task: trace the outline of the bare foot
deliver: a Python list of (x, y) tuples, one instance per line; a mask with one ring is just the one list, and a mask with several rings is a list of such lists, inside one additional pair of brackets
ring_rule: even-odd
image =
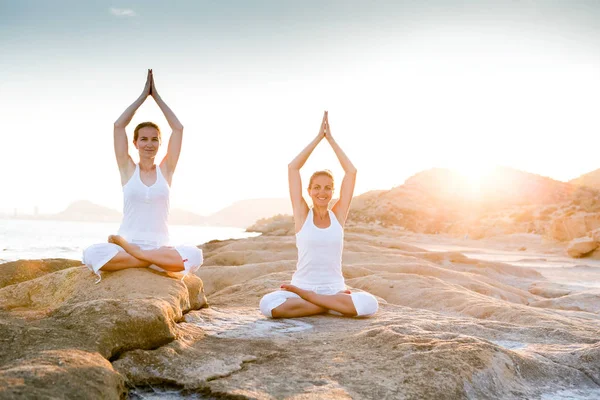
[(140, 253), (141, 249), (136, 245), (130, 244), (126, 239), (119, 235), (110, 235), (108, 238), (109, 243), (113, 243), (123, 248), (126, 252), (135, 257), (139, 259), (140, 257)]
[[(304, 298), (306, 294), (311, 291), (298, 288), (299, 287), (289, 284), (282, 284), (280, 288), (297, 294), (301, 297)], [(342, 294), (346, 294), (350, 295), (351, 291), (346, 289), (339, 292), (337, 293)]]
[(124, 238), (119, 235), (109, 235), (108, 238), (108, 242), (111, 243), (116, 244), (122, 247), (125, 247), (121, 245), (124, 244), (126, 245), (129, 244)]
[(281, 287), (281, 289), (295, 293), (302, 297), (302, 293), (306, 291), (295, 286), (290, 284), (282, 284)]
[(308, 290), (302, 289), (296, 286), (289, 284), (281, 284), (281, 289), (292, 292), (300, 296), (301, 298), (310, 302), (309, 298), (311, 295), (315, 295), (315, 292)]

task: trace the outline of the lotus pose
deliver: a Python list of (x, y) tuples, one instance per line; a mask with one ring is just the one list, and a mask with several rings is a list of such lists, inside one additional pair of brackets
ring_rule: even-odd
[[(325, 111), (319, 134), (288, 166), (289, 190), (293, 209), (298, 255), (297, 267), (290, 284), (281, 284), (281, 290), (267, 294), (260, 300), (260, 310), (265, 316), (273, 318), (287, 318), (308, 316), (328, 312), (337, 313), (346, 316), (365, 316), (374, 314), (378, 308), (378, 303), (375, 297), (365, 292), (350, 292), (346, 288), (342, 271), (343, 229), (348, 213), (354, 189), (357, 170), (346, 155), (332, 137), (329, 125), (327, 112)], [(312, 199), (313, 207), (309, 208), (303, 197), (300, 170), (312, 152), (322, 139), (326, 139), (333, 149), (345, 172), (339, 198), (331, 210), (327, 209), (334, 191), (334, 180), (330, 170), (316, 171), (311, 177), (308, 186), (308, 193)]]
[[(100, 277), (100, 271), (115, 271), (130, 268), (150, 267), (159, 271), (182, 272), (186, 275), (197, 270), (203, 262), (202, 250), (192, 246), (168, 247), (169, 237), (168, 225), (170, 186), (179, 157), (182, 143), (183, 126), (159, 95), (154, 82), (152, 70), (148, 70), (146, 83), (142, 93), (135, 102), (128, 107), (114, 124), (114, 148), (121, 179), (124, 199), (123, 219), (118, 234), (109, 236), (108, 243), (94, 244), (83, 251), (83, 263)], [(140, 123), (134, 130), (133, 143), (139, 154), (139, 164), (134, 163), (128, 152), (128, 142), (125, 128), (131, 121), (136, 111), (144, 102), (148, 96), (152, 96), (163, 113), (172, 130), (166, 155), (159, 165), (155, 165), (155, 158), (161, 143), (161, 133), (159, 127), (151, 122)]]

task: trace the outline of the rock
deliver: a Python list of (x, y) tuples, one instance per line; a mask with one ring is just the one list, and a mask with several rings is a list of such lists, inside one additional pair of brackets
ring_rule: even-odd
[[(177, 276), (172, 278), (148, 269), (131, 269), (110, 273), (106, 271), (100, 284), (94, 284), (95, 276), (85, 267), (67, 267), (62, 269), (57, 266), (58, 271), (0, 289), (0, 393), (8, 398), (122, 398), (125, 393), (124, 378), (113, 369), (109, 361), (127, 350), (156, 348), (176, 339), (179, 333), (177, 322), (183, 320), (183, 313), (206, 306), (202, 282), (197, 276), (187, 276), (183, 282)], [(31, 263), (21, 262), (22, 266), (29, 272)]]
[(583, 292), (565, 295), (557, 298), (547, 299), (530, 303), (530, 306), (546, 308), (553, 308), (563, 310), (571, 310), (588, 312), (598, 314), (600, 314), (600, 290), (588, 290)]
[(124, 377), (115, 371), (110, 362), (97, 353), (78, 350), (72, 348), (59, 350), (41, 350), (38, 354), (23, 358), (10, 361), (2, 365), (0, 372), (0, 398), (5, 399), (38, 398), (83, 399), (120, 399), (125, 397), (127, 393)]
[[(189, 312), (179, 327), (183, 333), (179, 339), (157, 349), (126, 352), (112, 365), (136, 387), (169, 385), (179, 387), (182, 394), (198, 392), (217, 397), (237, 396), (253, 398), (535, 398), (576, 387), (580, 390), (596, 390), (595, 371), (597, 333), (600, 322), (589, 315), (595, 301), (591, 293), (546, 305), (532, 287), (547, 295), (552, 291), (577, 294), (578, 288), (564, 289), (545, 284), (545, 278), (533, 269), (471, 259), (458, 252), (428, 252), (383, 235), (372, 235), (359, 229), (345, 236), (344, 275), (353, 290), (367, 290), (380, 298), (380, 312), (371, 318), (355, 319), (324, 315), (304, 318), (275, 320), (264, 318), (256, 309), (260, 298), (291, 278), (295, 263), (292, 238), (264, 236), (216, 245), (209, 250), (211, 259), (222, 260), (236, 254), (256, 252), (251, 262), (240, 265), (211, 265), (198, 271), (206, 285), (211, 308)], [(577, 311), (571, 306), (582, 299), (587, 306), (586, 311)], [(549, 360), (549, 354), (560, 359), (560, 363)], [(577, 361), (586, 367), (573, 368)], [(272, 247), (274, 255), (264, 250)]]
[(590, 237), (595, 241), (600, 243), (600, 229), (596, 229), (589, 232), (588, 235)]
[(81, 261), (76, 260), (58, 259), (43, 259), (41, 260), (22, 260), (0, 264), (0, 288), (36, 278), (46, 274), (64, 269), (82, 265)]
[[(9, 393), (9, 397), (120, 398), (128, 388), (136, 387), (128, 396), (202, 396), (214, 398), (294, 399), (467, 398), (560, 398), (571, 392), (588, 399), (600, 393), (598, 332), (600, 327), (597, 290), (582, 285), (551, 281), (533, 268), (484, 260), (506, 252), (518, 259), (525, 256), (515, 250), (525, 243), (532, 252), (544, 253), (543, 263), (564, 262), (561, 245), (542, 243), (540, 235), (512, 235), (508, 240), (469, 241), (474, 259), (456, 250), (463, 239), (453, 242), (446, 236), (412, 236), (404, 230), (354, 224), (346, 234), (342, 271), (352, 291), (367, 291), (379, 298), (380, 312), (369, 318), (344, 318), (329, 314), (293, 319), (267, 319), (257, 310), (260, 298), (290, 280), (297, 260), (293, 236), (264, 235), (242, 240), (213, 241), (202, 246), (208, 264), (183, 282), (146, 269), (105, 273), (100, 285), (93, 285), (94, 276), (84, 267), (72, 267), (0, 289), (0, 393)], [(597, 267), (564, 268), (563, 276), (593, 277)], [(205, 306), (204, 287), (211, 307)]]
[[(573, 288), (567, 285), (548, 282), (535, 282), (528, 288), (529, 292), (535, 295), (545, 298), (555, 298), (564, 296), (568, 295), (574, 291)], [(581, 287), (579, 289), (585, 290), (585, 288)]]
[[(253, 308), (222, 309), (217, 313), (211, 309), (191, 313), (190, 333), (185, 342), (173, 342), (155, 351), (131, 351), (113, 364), (135, 386), (156, 385), (160, 382), (175, 382), (183, 389), (219, 396), (235, 395), (251, 398), (366, 398), (538, 398), (542, 387), (549, 391), (578, 384), (583, 388), (595, 388), (594, 382), (583, 372), (566, 364), (582, 358), (585, 352), (592, 352), (591, 345), (581, 347), (581, 352), (560, 363), (555, 363), (528, 350), (514, 351), (516, 347), (527, 348), (527, 344), (507, 340), (515, 331), (501, 333), (493, 329), (493, 324), (481, 323), (474, 326), (470, 321), (430, 312), (385, 306), (376, 317), (365, 319), (347, 319), (331, 316), (318, 316), (293, 320), (266, 320)], [(493, 340), (480, 339), (473, 335), (477, 330), (498, 336)], [(595, 370), (595, 356), (584, 362), (588, 369)], [(208, 336), (194, 336), (192, 326)], [(270, 327), (259, 328), (262, 323)]]
[(578, 213), (576, 214), (563, 216), (552, 220), (549, 230), (549, 236), (555, 240), (564, 241), (568, 241), (588, 235), (589, 232), (600, 228), (600, 213)]
[(293, 216), (279, 214), (273, 217), (261, 219), (257, 221), (245, 230), (248, 232), (259, 232), (264, 235), (277, 236), (293, 236), (295, 232), (295, 228)]
[(237, 266), (247, 264), (261, 263), (279, 261), (296, 260), (297, 255), (297, 251), (293, 237), (278, 237), (269, 242), (268, 246), (264, 246), (264, 240), (259, 238), (250, 238), (246, 241), (233, 241), (225, 243), (206, 245), (202, 247), (204, 254), (204, 262), (201, 270), (207, 267), (219, 265), (226, 266)]
[(566, 251), (569, 256), (576, 258), (582, 257), (594, 251), (598, 247), (598, 243), (593, 238), (587, 237), (580, 237), (582, 238), (573, 239), (569, 244)]

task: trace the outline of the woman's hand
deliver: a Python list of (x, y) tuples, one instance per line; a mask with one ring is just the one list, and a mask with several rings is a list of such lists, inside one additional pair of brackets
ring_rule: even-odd
[(154, 98), (155, 98), (158, 96), (158, 92), (157, 92), (153, 75), (152, 69), (150, 69), (151, 83), (150, 95)]
[(326, 111), (324, 116), (325, 128), (324, 137), (328, 140), (326, 141), (331, 142), (333, 139), (331, 132), (330, 127), (328, 120), (328, 112)]
[(325, 111), (323, 117), (318, 136), (317, 136), (319, 139), (320, 140), (326, 137), (327, 123), (327, 111)]
[(150, 95), (151, 95), (152, 85), (152, 73), (151, 69), (148, 69), (147, 75), (147, 79), (142, 93), (141, 97), (145, 98), (144, 99)]

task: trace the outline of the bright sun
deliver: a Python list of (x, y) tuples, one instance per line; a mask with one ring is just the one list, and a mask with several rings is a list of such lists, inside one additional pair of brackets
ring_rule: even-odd
[(478, 162), (452, 166), (450, 168), (458, 172), (464, 180), (465, 189), (468, 193), (477, 194), (481, 191), (484, 180), (492, 173), (496, 166), (488, 163)]

